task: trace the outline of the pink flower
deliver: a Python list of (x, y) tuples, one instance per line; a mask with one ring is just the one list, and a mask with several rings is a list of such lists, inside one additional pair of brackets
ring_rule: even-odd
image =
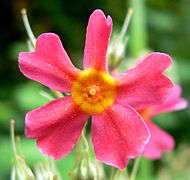
[[(95, 10), (90, 17), (87, 28), (86, 41), (84, 53), (84, 72), (74, 67), (64, 49), (58, 36), (52, 33), (45, 33), (39, 36), (37, 40), (35, 52), (22, 52), (19, 56), (19, 66), (22, 73), (27, 77), (55, 90), (70, 93), (70, 95), (53, 101), (44, 106), (27, 113), (26, 118), (26, 137), (37, 139), (37, 145), (43, 153), (55, 159), (59, 159), (67, 155), (74, 147), (89, 116), (92, 115), (92, 140), (97, 159), (107, 164), (112, 165), (121, 169), (127, 165), (129, 158), (135, 158), (143, 151), (145, 146), (148, 142), (150, 135), (145, 123), (139, 115), (134, 109), (142, 109), (163, 102), (170, 92), (173, 86), (171, 82), (167, 77), (163, 75), (163, 71), (171, 65), (171, 60), (169, 56), (161, 53), (153, 53), (149, 55), (137, 66), (127, 71), (116, 79), (111, 76), (108, 72), (107, 60), (106, 55), (112, 27), (112, 19), (108, 15), (107, 19), (101, 10)], [(120, 99), (126, 100), (123, 106)]]
[(151, 118), (161, 113), (170, 112), (180, 110), (186, 108), (188, 104), (186, 100), (180, 97), (181, 95), (181, 88), (179, 85), (175, 85), (174, 90), (166, 100), (165, 102), (160, 105), (155, 106), (152, 108), (144, 109), (139, 111), (147, 125), (151, 133), (151, 137), (149, 143), (147, 144), (143, 153), (144, 156), (150, 159), (159, 159), (161, 156), (163, 152), (172, 151), (174, 147), (174, 140), (172, 136), (161, 129), (151, 121)]

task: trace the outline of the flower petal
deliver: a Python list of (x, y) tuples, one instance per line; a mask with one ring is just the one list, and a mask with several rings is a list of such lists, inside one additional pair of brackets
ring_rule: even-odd
[(53, 89), (64, 92), (70, 92), (71, 87), (71, 83), (76, 77), (79, 71), (78, 69), (74, 67), (69, 58), (63, 47), (59, 38), (56, 34), (50, 33), (44, 33), (38, 37), (36, 44), (36, 48), (35, 52), (23, 52), (19, 54), (19, 67), (21, 72), (27, 77), (33, 80), (37, 81), (50, 88)]
[(149, 142), (145, 148), (144, 152), (143, 153), (144, 156), (150, 159), (159, 159), (161, 157), (162, 153), (168, 151), (172, 151), (174, 147), (175, 142), (174, 141), (173, 137), (164, 131), (160, 129), (157, 125), (153, 124), (151, 121), (147, 121), (147, 125), (150, 131), (151, 135), (150, 141)]
[(107, 61), (106, 57), (109, 40), (112, 28), (112, 20), (110, 16), (109, 16), (106, 18), (104, 14), (101, 10), (95, 10), (90, 17), (89, 20), (87, 28), (86, 39), (86, 41), (84, 53), (84, 69), (93, 68), (100, 70), (106, 71), (107, 69)]
[(163, 71), (168, 68), (171, 64), (172, 62), (171, 58), (167, 55), (162, 53), (153, 53), (149, 55), (146, 58), (134, 68), (131, 69), (127, 71), (118, 78), (118, 101), (125, 101), (126, 104), (128, 104), (137, 110), (139, 109), (143, 109), (160, 103), (164, 101), (171, 92), (173, 88), (172, 82), (164, 75), (163, 76)]
[(55, 159), (59, 159), (64, 156), (68, 154), (73, 148), (80, 135), (82, 130), (85, 125), (87, 118), (88, 120), (88, 115), (81, 112), (78, 107), (73, 104), (70, 97), (64, 97), (51, 102), (44, 106), (28, 113), (26, 117), (26, 136), (30, 138), (37, 138), (37, 145), (42, 152), (47, 155)]
[(145, 124), (141, 118), (133, 108), (129, 107), (125, 107), (117, 104), (103, 113), (99, 115), (92, 115), (92, 140), (94, 147), (95, 152), (97, 159), (107, 164), (112, 165), (120, 169), (124, 169), (127, 164), (129, 158), (135, 158), (143, 151), (145, 146), (148, 142), (149, 138), (149, 132)]
[(152, 108), (152, 116), (154, 116), (154, 115), (166, 112), (171, 112), (184, 109), (188, 106), (188, 102), (184, 99), (180, 97), (181, 95), (181, 91), (182, 91), (180, 86), (179, 85), (175, 85), (174, 88), (174, 90), (164, 102), (164, 103), (161, 104)]

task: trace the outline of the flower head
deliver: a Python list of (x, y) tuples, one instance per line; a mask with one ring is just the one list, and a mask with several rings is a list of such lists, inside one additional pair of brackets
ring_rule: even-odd
[(150, 135), (146, 125), (140, 116), (134, 109), (142, 109), (162, 102), (168, 95), (172, 88), (172, 83), (167, 77), (163, 75), (163, 71), (171, 65), (171, 60), (169, 56), (161, 53), (153, 53), (149, 55), (139, 64), (116, 78), (112, 77), (108, 71), (107, 60), (106, 56), (112, 27), (112, 19), (108, 15), (107, 19), (101, 10), (95, 10), (90, 17), (87, 28), (86, 41), (84, 53), (84, 71), (79, 70), (73, 65), (64, 49), (58, 36), (52, 33), (45, 33), (39, 36), (37, 39), (35, 52), (22, 52), (19, 56), (19, 66), (21, 71), (25, 76), (42, 84), (52, 89), (68, 93), (70, 95), (53, 101), (44, 106), (27, 113), (26, 118), (26, 137), (37, 139), (37, 145), (43, 153), (55, 159), (60, 159), (69, 153), (74, 147), (89, 116), (92, 115), (92, 140), (97, 159), (103, 162), (121, 169), (127, 165), (129, 158), (135, 158), (143, 151), (145, 146), (148, 142)]
[(147, 125), (151, 133), (151, 137), (149, 142), (145, 148), (144, 152), (143, 153), (144, 156), (150, 159), (159, 159), (164, 151), (172, 151), (175, 143), (173, 137), (169, 134), (161, 129), (151, 121), (151, 118), (159, 114), (167, 112), (171, 112), (179, 110), (186, 108), (188, 104), (186, 100), (180, 97), (181, 95), (181, 88), (179, 85), (175, 85), (174, 90), (166, 100), (165, 102), (159, 105), (147, 109), (139, 110), (139, 112), (143, 118)]

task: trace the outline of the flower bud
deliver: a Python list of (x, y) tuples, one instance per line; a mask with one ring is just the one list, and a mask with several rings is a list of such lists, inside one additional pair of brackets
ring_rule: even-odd
[(72, 176), (74, 180), (97, 180), (98, 178), (97, 168), (95, 163), (95, 159), (94, 161), (90, 156), (89, 158), (89, 154), (85, 152), (84, 151), (82, 155), (81, 155), (79, 163), (78, 162), (75, 168), (74, 168)]
[(113, 180), (128, 180), (129, 178), (127, 172), (127, 170), (125, 169), (123, 170), (117, 170), (117, 171), (114, 176)]
[(33, 173), (26, 163), (24, 158), (22, 156), (18, 155), (17, 156), (15, 159), (15, 161), (12, 169), (11, 176), (11, 180), (18, 179), (22, 179), (35, 180), (34, 174)]
[(16, 145), (15, 141), (14, 128), (15, 120), (12, 119), (10, 122), (11, 138), (12, 146), (14, 154), (14, 163), (11, 174), (11, 178), (12, 180), (17, 179), (24, 179), (33, 180), (35, 179), (34, 176), (33, 172), (31, 170), (26, 163), (24, 156), (21, 155), (17, 153)]
[(108, 51), (109, 67), (110, 71), (114, 70), (121, 62), (124, 59), (125, 55), (125, 51), (128, 39), (126, 36), (126, 34), (128, 27), (133, 11), (132, 9), (129, 9), (124, 22), (122, 27), (121, 32), (112, 39), (108, 49)]
[(51, 161), (41, 162), (39, 163), (34, 166), (34, 168), (36, 179), (41, 180), (48, 179), (52, 179), (61, 180), (61, 176), (57, 169), (55, 164), (53, 160), (49, 160)]

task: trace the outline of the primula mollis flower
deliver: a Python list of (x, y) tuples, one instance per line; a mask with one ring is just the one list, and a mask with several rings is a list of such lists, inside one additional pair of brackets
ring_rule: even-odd
[[(163, 102), (170, 92), (173, 86), (171, 82), (167, 77), (163, 75), (163, 71), (171, 65), (171, 60), (169, 56), (161, 53), (153, 53), (149, 55), (139, 64), (116, 78), (112, 77), (108, 72), (107, 60), (106, 56), (107, 52), (108, 44), (112, 28), (112, 19), (108, 15), (107, 19), (101, 10), (95, 10), (90, 17), (87, 29), (85, 49), (84, 52), (84, 71), (77, 69), (71, 62), (63, 47), (59, 38), (56, 34), (50, 33), (45, 33), (39, 36), (37, 39), (35, 52), (22, 52), (19, 56), (19, 66), (22, 73), (30, 79), (37, 81), (50, 88), (59, 91), (69, 93), (70, 95), (53, 101), (44, 106), (30, 112), (26, 116), (26, 137), (37, 139), (37, 145), (43, 153), (55, 159), (59, 159), (67, 155), (74, 147), (89, 116), (92, 115), (92, 141), (97, 159), (107, 164), (112, 165), (121, 169), (127, 165), (129, 158), (135, 158), (142, 152), (150, 137), (149, 131), (141, 116), (133, 109), (143, 109), (156, 104)], [(121, 102), (125, 102), (124, 106)]]
[(35, 177), (32, 171), (28, 165), (27, 164), (25, 160), (25, 157), (21, 154), (17, 152), (16, 144), (15, 141), (15, 137), (14, 128), (15, 120), (11, 119), (10, 124), (11, 139), (13, 152), (14, 154), (14, 162), (11, 173), (11, 180), (20, 179), (27, 179), (34, 180), (35, 178)]
[(163, 152), (167, 151), (171, 151), (174, 147), (174, 141), (173, 137), (161, 129), (151, 121), (151, 118), (159, 114), (167, 112), (171, 112), (179, 110), (186, 108), (188, 104), (186, 100), (180, 97), (181, 95), (181, 88), (179, 85), (175, 85), (174, 90), (166, 100), (165, 102), (159, 105), (147, 109), (139, 110), (139, 112), (142, 116), (146, 123), (151, 133), (151, 137), (149, 142), (145, 148), (144, 152), (143, 153), (144, 156), (150, 159), (156, 159), (160, 158)]

